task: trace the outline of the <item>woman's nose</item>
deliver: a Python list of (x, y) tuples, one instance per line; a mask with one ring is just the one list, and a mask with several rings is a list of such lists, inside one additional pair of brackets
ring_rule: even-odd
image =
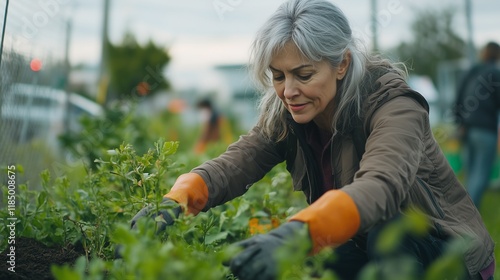
[(293, 79), (286, 79), (285, 83), (284, 84), (285, 88), (284, 89), (284, 97), (288, 99), (292, 99), (299, 94), (299, 91)]

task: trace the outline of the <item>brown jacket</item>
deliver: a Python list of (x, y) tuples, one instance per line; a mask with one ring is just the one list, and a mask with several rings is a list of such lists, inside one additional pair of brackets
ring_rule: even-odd
[[(427, 214), (432, 223), (434, 232), (440, 235), (467, 239), (470, 245), (464, 258), (469, 274), (475, 275), (493, 261), (494, 243), (487, 231), (480, 215), (464, 188), (459, 182), (434, 138), (430, 127), (427, 108), (411, 95), (420, 96), (409, 88), (401, 77), (393, 73), (386, 73), (376, 80), (375, 86), (364, 102), (365, 116), (363, 125), (366, 136), (365, 150), (359, 162), (357, 152), (352, 136), (339, 136), (334, 139), (332, 148), (332, 166), (335, 184), (353, 199), (358, 209), (361, 220), (358, 234), (363, 234), (379, 223), (386, 221), (409, 207), (415, 207)], [(261, 179), (272, 167), (288, 158), (286, 145), (267, 140), (260, 132), (259, 127), (254, 127), (248, 134), (243, 136), (218, 158), (206, 162), (192, 171), (200, 175), (207, 184), (209, 195), (205, 210), (230, 200), (244, 193), (254, 183)], [(315, 201), (311, 191), (314, 187), (314, 179), (309, 175), (314, 173), (301, 146), (298, 143), (293, 162), (287, 162), (295, 190), (304, 190), (310, 202)]]

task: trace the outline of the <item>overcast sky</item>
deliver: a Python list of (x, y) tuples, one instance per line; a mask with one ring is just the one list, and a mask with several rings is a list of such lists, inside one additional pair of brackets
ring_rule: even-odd
[[(172, 57), (167, 72), (178, 86), (185, 86), (197, 78), (197, 83), (210, 83), (211, 76), (205, 71), (218, 64), (246, 63), (248, 56), (249, 46), (256, 31), (284, 0), (112, 0), (109, 18), (109, 37), (114, 42), (120, 41), (125, 31), (130, 29), (142, 43), (149, 39), (168, 49)], [(64, 28), (59, 24), (60, 31), (56, 37), (41, 38), (43, 29), (48, 29), (49, 23), (61, 22), (61, 14), (67, 14), (72, 22), (70, 50), (70, 60), (73, 65), (81, 63), (98, 65), (100, 57), (101, 28), (103, 20), (103, 0), (15, 0), (10, 2), (13, 7), (9, 17), (11, 34), (18, 32), (46, 41), (63, 41)], [(410, 37), (409, 25), (418, 9), (434, 9), (453, 8), (457, 10), (455, 21), (456, 29), (461, 35), (466, 36), (464, 4), (466, 0), (421, 0), (417, 1), (401, 0), (378, 0), (378, 10), (380, 18), (379, 35), (379, 43), (382, 49), (387, 49)], [(490, 40), (500, 41), (500, 0), (473, 0), (473, 11), (474, 43), (479, 46)], [(346, 14), (356, 35), (362, 39), (370, 46), (370, 0), (333, 0)], [(30, 23), (36, 23), (36, 16), (42, 15), (45, 10), (48, 23), (40, 22), (28, 28)], [(5, 5), (6, 0), (0, 0), (0, 8)]]

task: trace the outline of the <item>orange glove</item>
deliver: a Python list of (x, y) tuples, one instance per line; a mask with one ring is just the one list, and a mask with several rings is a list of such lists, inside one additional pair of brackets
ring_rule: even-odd
[(171, 190), (163, 197), (169, 198), (175, 201), (180, 204), (185, 211), (191, 214), (195, 215), (199, 213), (205, 206), (208, 200), (208, 188), (206, 184), (201, 176), (195, 173), (187, 173), (178, 177)]
[(346, 193), (341, 190), (330, 190), (324, 194), (316, 201), (309, 206), (298, 213), (291, 217), (290, 221), (300, 221), (308, 224), (311, 238), (313, 242), (313, 253), (319, 252), (322, 248), (336, 246), (346, 242), (357, 233), (360, 225), (360, 218), (358, 210), (352, 198)]

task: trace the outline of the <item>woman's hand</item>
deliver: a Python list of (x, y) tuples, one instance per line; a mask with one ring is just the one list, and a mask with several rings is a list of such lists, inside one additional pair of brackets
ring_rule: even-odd
[[(297, 221), (292, 221), (282, 225), (266, 234), (258, 235), (252, 237), (246, 240), (236, 243), (235, 245), (243, 248), (243, 251), (223, 265), (229, 266), (233, 274), (241, 280), (272, 280), (277, 278), (279, 273), (278, 266), (278, 262), (275, 256), (276, 251), (292, 241), (296, 244), (305, 240), (309, 243), (309, 249), (311, 242), (307, 229), (307, 224)], [(304, 251), (304, 257), (308, 253)]]

